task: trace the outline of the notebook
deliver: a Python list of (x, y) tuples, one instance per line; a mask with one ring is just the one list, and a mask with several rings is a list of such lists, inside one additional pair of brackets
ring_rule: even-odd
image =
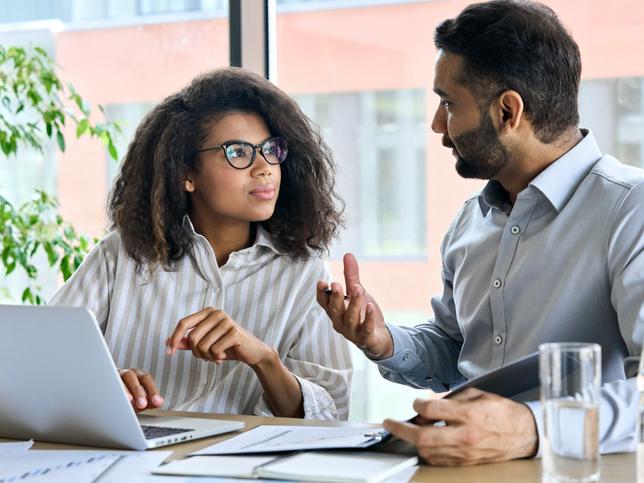
[(306, 452), (284, 457), (222, 456), (196, 456), (162, 465), (152, 472), (161, 475), (201, 476), (245, 478), (259, 478), (337, 483), (380, 483), (418, 464), (417, 457), (413, 457), (365, 452), (350, 452)]

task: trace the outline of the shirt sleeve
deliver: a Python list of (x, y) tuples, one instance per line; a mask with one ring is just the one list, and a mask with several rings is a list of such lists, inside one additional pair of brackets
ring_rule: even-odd
[(393, 338), (393, 355), (389, 358), (373, 361), (378, 364), (381, 375), (388, 380), (418, 388), (428, 388), (436, 392), (442, 392), (466, 379), (458, 370), (458, 360), (463, 342), (462, 332), (458, 324), (453, 296), (453, 271), (445, 264), (445, 254), (456, 220), (443, 240), (441, 251), (443, 262), (442, 278), (443, 286), (442, 296), (433, 297), (431, 302), (434, 318), (427, 323), (411, 327), (400, 327), (389, 324), (386, 325)]
[[(329, 279), (328, 265), (320, 263), (321, 269), (312, 275), (307, 288), (312, 291), (301, 297), (306, 302), (302, 311), (295, 318), (304, 320), (284, 362), (286, 366), (297, 379), (301, 387), (305, 419), (332, 420), (347, 420), (349, 415), (352, 368), (348, 342), (333, 330), (331, 321), (323, 310), (317, 303), (315, 296), (316, 280)], [(256, 415), (267, 416), (273, 415), (263, 395), (259, 400), (254, 412)]]
[(50, 301), (49, 305), (59, 305), (85, 307), (93, 312), (102, 331), (105, 332), (110, 308), (110, 295), (112, 291), (114, 277), (112, 267), (113, 263), (112, 257), (108, 251), (106, 240), (102, 240), (85, 258), (76, 271), (57, 292)]
[(608, 268), (611, 282), (611, 302), (616, 311), (623, 339), (626, 343), (630, 355), (639, 355), (641, 342), (644, 335), (644, 183), (640, 183), (628, 192), (618, 209), (611, 228), (607, 251)]
[[(639, 418), (639, 392), (637, 388), (635, 378), (615, 381), (604, 384), (601, 389), (599, 405), (599, 427), (600, 449), (601, 454), (635, 451), (637, 442), (637, 422)], [(525, 403), (531, 411), (535, 420), (538, 432), (539, 442), (539, 449), (536, 457), (541, 457), (544, 438), (544, 426), (542, 405), (538, 400)], [(575, 455), (575, 447), (569, 447), (567, 452)], [(566, 432), (565, 427), (561, 430)]]

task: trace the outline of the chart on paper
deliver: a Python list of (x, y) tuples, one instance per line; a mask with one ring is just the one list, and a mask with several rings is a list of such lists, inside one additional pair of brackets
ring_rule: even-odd
[(363, 448), (374, 444), (380, 440), (385, 433), (382, 427), (313, 427), (291, 426), (267, 426), (258, 427), (224, 441), (202, 449), (191, 454), (199, 455), (260, 453), (271, 452), (294, 451), (313, 449)]
[(52, 481), (93, 481), (97, 478), (119, 459), (120, 455), (101, 452), (86, 451), (30, 450), (12, 458), (2, 459), (0, 466), (0, 483), (15, 481), (39, 481), (43, 482)]

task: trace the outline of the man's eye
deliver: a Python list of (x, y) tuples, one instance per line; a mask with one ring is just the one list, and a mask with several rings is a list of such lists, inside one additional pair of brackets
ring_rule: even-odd
[(442, 100), (441, 103), (443, 107), (447, 109), (448, 108), (451, 106), (451, 102), (446, 100)]

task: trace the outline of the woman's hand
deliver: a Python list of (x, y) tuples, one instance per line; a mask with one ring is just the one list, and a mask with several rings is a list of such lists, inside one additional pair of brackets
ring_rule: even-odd
[(160, 408), (164, 401), (158, 391), (151, 375), (137, 369), (119, 369), (119, 374), (123, 382), (126, 393), (136, 412), (139, 412), (147, 409)]
[(245, 363), (252, 367), (271, 359), (274, 350), (239, 325), (223, 311), (211, 307), (207, 307), (180, 320), (173, 332), (166, 342), (168, 355), (172, 355), (178, 350), (191, 350), (195, 357), (220, 364), (224, 359), (237, 360)]

